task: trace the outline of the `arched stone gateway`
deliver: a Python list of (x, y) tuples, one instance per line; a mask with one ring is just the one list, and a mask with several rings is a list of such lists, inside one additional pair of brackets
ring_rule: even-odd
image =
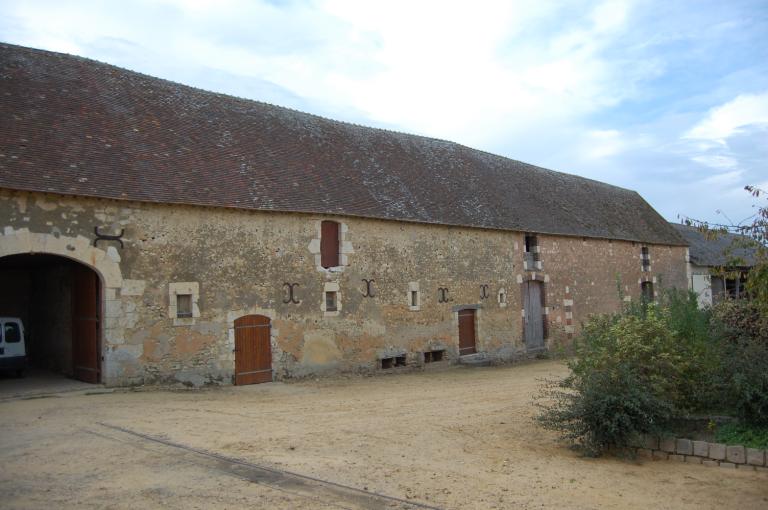
[[(7, 226), (0, 237), (0, 260), (27, 260), (22, 255), (34, 255), (55, 256), (45, 260), (52, 260), (59, 257), (76, 262), (73, 289), (74, 300), (71, 305), (73, 320), (70, 326), (77, 334), (90, 337), (98, 348), (97, 352), (81, 351), (83, 345), (73, 344), (73, 363), (66, 372), (81, 380), (111, 384), (115, 382), (117, 367), (110, 362), (112, 347), (122, 343), (122, 331), (118, 326), (119, 321), (115, 320), (121, 314), (122, 304), (118, 296), (123, 283), (120, 265), (120, 255), (114, 247), (109, 247), (105, 250), (92, 246), (91, 241), (83, 236), (71, 237), (46, 233), (35, 233), (25, 229), (15, 230)], [(94, 299), (92, 306), (78, 307), (78, 296), (83, 296), (84, 303)], [(90, 329), (87, 323), (98, 319), (98, 327)], [(83, 364), (77, 360), (92, 359), (99, 360)]]

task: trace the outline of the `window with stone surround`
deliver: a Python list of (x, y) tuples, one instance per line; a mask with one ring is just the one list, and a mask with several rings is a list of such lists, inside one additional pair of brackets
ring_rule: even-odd
[(323, 290), (322, 299), (320, 305), (321, 310), (325, 317), (331, 317), (338, 316), (342, 309), (342, 295), (339, 284), (338, 282), (325, 282)]
[(651, 268), (651, 263), (649, 249), (647, 246), (641, 246), (641, 252), (642, 272), (649, 272)]
[(409, 311), (419, 311), (421, 303), (421, 297), (420, 290), (418, 282), (409, 282), (408, 299)]
[(325, 294), (325, 310), (329, 312), (337, 311), (337, 293), (334, 291), (326, 291)]
[(507, 295), (506, 290), (502, 288), (498, 292), (498, 300), (499, 306), (503, 308), (507, 306)]
[(199, 282), (173, 282), (169, 284), (168, 317), (172, 319), (175, 326), (191, 325), (195, 324), (195, 319), (200, 317), (199, 300)]
[(533, 234), (526, 234), (524, 238), (524, 259), (523, 263), (525, 271), (534, 271), (542, 269), (542, 264), (540, 258), (540, 252), (537, 235)]

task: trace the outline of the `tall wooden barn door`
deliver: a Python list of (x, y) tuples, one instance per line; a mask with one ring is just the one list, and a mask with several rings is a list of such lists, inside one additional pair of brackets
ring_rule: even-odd
[(234, 323), (235, 335), (235, 385), (243, 385), (261, 383), (272, 381), (272, 360), (270, 336), (270, 318), (259, 315), (248, 315), (236, 319)]
[(475, 316), (475, 310), (473, 309), (458, 310), (459, 334), (459, 356), (464, 355), (476, 353)]
[(74, 378), (88, 383), (98, 383), (101, 379), (101, 359), (99, 346), (100, 320), (101, 307), (100, 302), (100, 282), (97, 274), (86, 266), (74, 266), (73, 277), (72, 310), (73, 314), (72, 325), (72, 345)]
[(543, 298), (543, 284), (538, 281), (528, 281), (523, 283), (524, 319), (525, 342), (527, 350), (535, 350), (544, 348), (544, 335)]

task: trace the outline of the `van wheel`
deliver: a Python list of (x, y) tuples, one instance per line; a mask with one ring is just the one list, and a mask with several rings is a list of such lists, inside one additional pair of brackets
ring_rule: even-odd
[(24, 373), (23, 369), (17, 369), (16, 372), (16, 377), (18, 378), (22, 378), (24, 377)]

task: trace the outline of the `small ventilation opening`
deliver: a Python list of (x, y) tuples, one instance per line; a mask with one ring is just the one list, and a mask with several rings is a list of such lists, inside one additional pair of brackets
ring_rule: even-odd
[(177, 306), (177, 318), (190, 318), (193, 316), (192, 309), (192, 294), (179, 294), (176, 296)]
[(326, 311), (337, 311), (337, 292), (330, 291), (325, 293), (326, 305)]
[(381, 359), (381, 369), (390, 369), (394, 367), (402, 367), (406, 366), (406, 357), (404, 354), (403, 356), (399, 356), (384, 358)]
[(414, 307), (418, 306), (418, 291), (414, 290), (412, 290), (411, 293), (411, 306)]
[(443, 350), (433, 350), (431, 351), (426, 351), (422, 354), (424, 354), (424, 362), (427, 363), (438, 362), (443, 360), (445, 351)]

